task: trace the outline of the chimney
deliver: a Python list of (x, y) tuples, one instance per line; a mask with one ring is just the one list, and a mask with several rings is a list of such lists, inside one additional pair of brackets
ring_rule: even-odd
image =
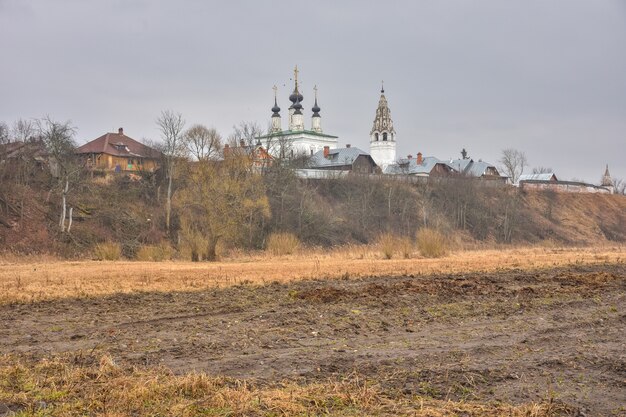
[(420, 165), (423, 163), (422, 153), (420, 152), (417, 153), (416, 163)]
[(324, 146), (323, 153), (324, 158), (328, 158), (329, 154), (329, 151), (330, 147), (328, 146)]
[(229, 154), (230, 149), (230, 145), (227, 143), (228, 144), (224, 144), (223, 151), (223, 155), (226, 156)]
[(412, 159), (412, 155), (410, 154), (406, 156), (408, 157), (407, 158), (410, 160)]
[(124, 134), (123, 129), (121, 126), (118, 130), (118, 134), (121, 135), (123, 135)]
[(346, 148), (350, 148), (351, 146), (351, 144), (346, 144)]

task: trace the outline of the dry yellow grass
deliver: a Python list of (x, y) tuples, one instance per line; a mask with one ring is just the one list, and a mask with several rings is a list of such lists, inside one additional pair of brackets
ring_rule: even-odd
[(451, 416), (489, 416), (534, 417), (570, 415), (573, 409), (553, 400), (514, 406), (502, 403), (491, 403), (444, 401), (422, 396), (390, 397), (376, 381), (366, 381), (353, 374), (339, 380), (301, 385), (287, 381), (272, 387), (257, 387), (246, 382), (194, 373), (179, 377), (162, 368), (154, 369), (120, 368), (109, 356), (95, 357), (69, 354), (64, 357), (26, 363), (8, 356), (0, 356), (0, 403), (10, 404), (22, 416), (72, 416), (95, 415), (118, 416), (135, 415), (218, 416), (293, 416), (318, 415), (351, 416), (375, 415), (396, 416), (406, 415), (438, 417)]
[(382, 259), (376, 248), (359, 247), (351, 249), (328, 252), (309, 251), (307, 255), (296, 255), (284, 257), (275, 257), (261, 254), (215, 263), (118, 261), (114, 262), (82, 261), (73, 262), (49, 260), (35, 262), (25, 258), (15, 258), (0, 260), (0, 303), (25, 302), (67, 297), (97, 296), (124, 292), (147, 291), (190, 291), (248, 283), (259, 284), (316, 278), (329, 279), (393, 275), (416, 275), (446, 273), (470, 273), (484, 271), (542, 268), (573, 264), (593, 264), (611, 262), (623, 262), (626, 258), (626, 247), (586, 248), (518, 248), (502, 250), (482, 250), (453, 252), (444, 257), (435, 259)]

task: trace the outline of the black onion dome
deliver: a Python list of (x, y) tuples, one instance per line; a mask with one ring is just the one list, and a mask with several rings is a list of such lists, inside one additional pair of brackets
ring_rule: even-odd
[(289, 99), (295, 106), (296, 102), (302, 102), (303, 100), (303, 95), (299, 92), (297, 87), (296, 87), (292, 94), (289, 97)]
[(319, 113), (321, 109), (320, 108), (318, 105), (317, 100), (318, 99), (315, 99), (315, 103), (313, 107), (312, 108), (313, 114), (314, 112), (313, 117), (320, 117)]
[(297, 101), (291, 106), (295, 111), (294, 114), (302, 114), (301, 110), (302, 110), (303, 107), (299, 100), (295, 100)]
[(280, 108), (281, 107), (278, 107), (276, 99), (275, 98), (275, 103), (271, 110), (274, 114), (274, 116), (279, 116)]

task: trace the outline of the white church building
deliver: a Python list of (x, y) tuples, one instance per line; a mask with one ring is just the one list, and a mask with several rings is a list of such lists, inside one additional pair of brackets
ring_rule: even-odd
[[(288, 117), (286, 129), (283, 128), (281, 109), (278, 105), (277, 92), (278, 87), (274, 86), (274, 105), (271, 109), (272, 113), (269, 133), (257, 137), (259, 142), (271, 155), (281, 158), (292, 158), (298, 156), (311, 156), (325, 149), (338, 149), (338, 137), (323, 133), (320, 113), (321, 109), (318, 104), (317, 87), (314, 87), (314, 104), (311, 110), (310, 129), (306, 129), (302, 103), (304, 98), (301, 92), (298, 77), (299, 72), (296, 65), (294, 72), (294, 89), (289, 98), (291, 104), (288, 110)], [(370, 134), (370, 154), (376, 164), (384, 171), (388, 166), (396, 163), (396, 134), (390, 112), (383, 85), (380, 92), (380, 96), (373, 125)]]
[(314, 87), (315, 101), (312, 110), (310, 128), (306, 130), (302, 103), (304, 98), (299, 90), (298, 71), (297, 65), (294, 71), (294, 90), (289, 97), (291, 104), (288, 110), (287, 130), (283, 130), (282, 125), (281, 110), (277, 102), (277, 89), (274, 85), (275, 104), (272, 108), (271, 127), (269, 133), (258, 137), (261, 144), (271, 155), (283, 158), (289, 158), (301, 155), (312, 155), (326, 147), (337, 148), (339, 137), (323, 133), (320, 113), (321, 109), (318, 104), (317, 95), (317, 87)]

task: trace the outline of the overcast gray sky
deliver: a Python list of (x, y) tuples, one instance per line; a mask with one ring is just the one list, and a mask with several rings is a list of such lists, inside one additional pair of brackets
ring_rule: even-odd
[(77, 141), (81, 144), (122, 126), (130, 137), (158, 139), (155, 120), (163, 108), (181, 112), (188, 122), (214, 126), (226, 137), (239, 120), (256, 121), (266, 128), (271, 112), (274, 84), (279, 85), (279, 105), (286, 111), (294, 64), (300, 67), (305, 109), (312, 107), (313, 87), (317, 83), (324, 132), (338, 135), (341, 145), (348, 143), (367, 150), (382, 78), (397, 133), (398, 155), (422, 153), (443, 158), (457, 157), (464, 146), (474, 158), (497, 162), (503, 148), (512, 147), (525, 151), (532, 166), (551, 166), (560, 178), (598, 182), (607, 162), (614, 177), (626, 178), (626, 0), (509, 0), (317, 1), (303, 2), (287, 1), (43, 0), (0, 0), (0, 122), (49, 115), (58, 120), (71, 120), (78, 129)]

